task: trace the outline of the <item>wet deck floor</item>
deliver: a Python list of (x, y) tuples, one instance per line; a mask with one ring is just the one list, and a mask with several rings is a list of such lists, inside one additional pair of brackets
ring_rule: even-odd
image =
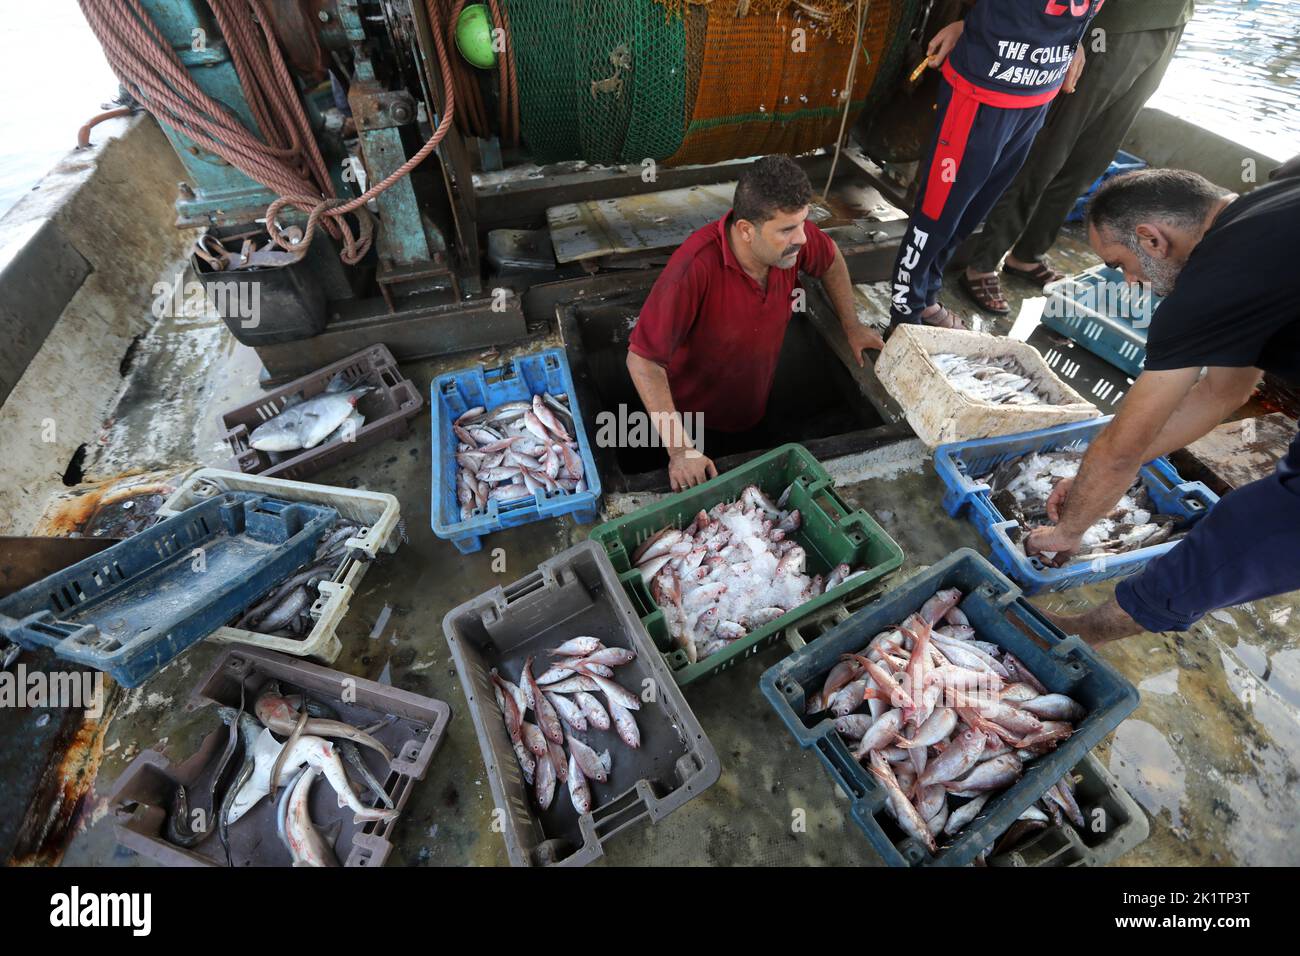
[[(1142, 690), (1140, 707), (1097, 752), (1153, 819), (1151, 837), (1122, 864), (1212, 865), (1300, 863), (1300, 786), (1300, 618), (1292, 595), (1222, 612), (1183, 635), (1142, 635), (1105, 649), (1103, 655)], [(410, 542), (369, 572), (340, 630), (344, 651), (334, 667), (447, 701), (454, 712), (448, 735), (425, 781), (417, 786), (396, 831), (392, 864), (506, 865), (503, 838), (491, 830), (492, 798), (476, 738), (441, 628), (443, 613), (469, 597), (523, 576), (552, 553), (584, 538), (589, 529), (566, 519), (529, 525), (492, 536), (479, 554), (463, 556), (429, 531), (429, 418), (422, 413), (406, 438), (385, 443), (312, 478), (315, 482), (388, 491), (399, 497)], [(686, 691), (686, 697), (717, 749), (724, 769), (719, 783), (656, 826), (640, 825), (610, 842), (604, 862), (615, 864), (752, 865), (878, 865), (878, 859), (848, 817), (848, 801), (831, 783), (814, 754), (798, 750), (756, 688), (760, 674), (786, 653), (775, 646)], [(96, 786), (63, 859), (71, 865), (147, 865), (147, 861), (117, 847), (105, 797), (126, 765), (143, 749), (158, 747), (174, 760), (184, 759), (216, 725), (213, 713), (181, 707), (221, 649), (200, 644), (140, 688), (123, 694), (108, 728)], [(988, 551), (969, 523), (947, 518), (940, 506), (942, 487), (924, 450), (915, 442), (889, 447), (835, 467), (845, 500), (871, 510), (905, 551), (904, 577), (962, 547)], [(148, 432), (149, 402), (118, 416), (119, 441), (110, 457), (123, 462), (131, 445), (171, 460), (192, 433), (198, 462), (219, 465), (225, 461), (212, 418), (256, 394), (253, 354), (224, 340), (201, 369), (203, 386), (186, 388), (179, 400), (200, 424), (175, 442)], [(1083, 609), (1109, 597), (1111, 584), (1034, 599), (1050, 609)], [(477, 360), (464, 356), (403, 367), (423, 391), (436, 374)], [(157, 330), (176, 347), (190, 335), (211, 348), (214, 330), (193, 323)], [(385, 604), (394, 608), (388, 628), (376, 641), (368, 636)], [(504, 548), (506, 571), (494, 573), (492, 548)], [(1075, 243), (1069, 265), (1087, 265)], [(796, 810), (802, 810), (807, 828), (796, 833)], [(173, 411), (178, 392), (162, 396)]]

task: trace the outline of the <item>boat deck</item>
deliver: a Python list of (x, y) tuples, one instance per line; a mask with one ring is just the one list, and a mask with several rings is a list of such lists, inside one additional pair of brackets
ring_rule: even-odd
[[(1142, 691), (1141, 706), (1096, 753), (1152, 817), (1151, 837), (1121, 860), (1122, 864), (1295, 864), (1300, 813), (1300, 617), (1294, 595), (1215, 613), (1186, 634), (1150, 634), (1109, 646), (1102, 654)], [(383, 443), (312, 478), (316, 482), (392, 492), (400, 499), (409, 543), (370, 571), (339, 632), (344, 649), (336, 668), (450, 702), (454, 714), (446, 741), (424, 782), (417, 787), (397, 829), (394, 864), (506, 864), (504, 841), (491, 828), (492, 796), (441, 624), (443, 614), (466, 598), (527, 574), (543, 559), (584, 538), (590, 529), (566, 519), (531, 524), (489, 537), (483, 552), (465, 556), (431, 534), (429, 519), (430, 434), (422, 416), (406, 438)], [(814, 754), (799, 750), (757, 691), (758, 676), (786, 652), (776, 646), (688, 689), (686, 697), (718, 750), (724, 769), (720, 782), (658, 826), (636, 826), (609, 843), (603, 863), (708, 865), (875, 864), (879, 861), (848, 817), (848, 799), (832, 785)], [(165, 319), (145, 338), (106, 443), (93, 451), (85, 465), (87, 479), (111, 476), (125, 469), (226, 464), (215, 413), (256, 397), (256, 356), (206, 320)], [(150, 865), (117, 845), (105, 796), (130, 760), (151, 746), (181, 760), (217, 725), (213, 713), (182, 706), (222, 648), (201, 643), (135, 691), (117, 691), (104, 718), (86, 735), (85, 757), (95, 783), (64, 829), (53, 829), (33, 859), (79, 865)], [(965, 546), (988, 553), (971, 524), (948, 518), (940, 506), (943, 488), (921, 443), (911, 440), (827, 463), (848, 503), (868, 508), (905, 551), (904, 577)], [(1107, 599), (1111, 584), (1033, 599), (1050, 610), (1079, 610)], [(437, 374), (478, 360), (476, 355), (404, 364), (404, 370), (422, 391)], [(1056, 263), (1071, 272), (1094, 264), (1076, 230), (1065, 235)], [(650, 499), (642, 495), (609, 498), (610, 511), (627, 511)], [(393, 609), (387, 628), (376, 640), (369, 636), (385, 605)], [(1030, 289), (1010, 280), (1006, 286), (1016, 306)], [(504, 548), (506, 570), (493, 572), (493, 548)], [(973, 312), (953, 285), (946, 301)], [(1010, 319), (983, 326), (1005, 333)], [(559, 345), (555, 336), (526, 346)]]

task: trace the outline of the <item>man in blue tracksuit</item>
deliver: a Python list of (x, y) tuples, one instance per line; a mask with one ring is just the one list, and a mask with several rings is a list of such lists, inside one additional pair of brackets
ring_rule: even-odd
[(944, 81), (938, 100), (938, 124), (930, 150), (918, 172), (919, 186), (911, 221), (894, 268), (891, 325), (907, 323), (959, 328), (962, 322), (937, 302), (945, 266), (960, 245), (985, 217), (1020, 169), (1045, 118), (1049, 104), (1060, 91), (1072, 92), (1085, 59), (1080, 39), (1105, 0), (978, 0), (964, 21), (953, 23), (934, 36), (929, 48), (929, 66), (942, 69)]

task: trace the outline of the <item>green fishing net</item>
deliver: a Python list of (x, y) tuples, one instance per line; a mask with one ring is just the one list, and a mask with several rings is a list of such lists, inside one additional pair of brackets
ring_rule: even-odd
[(681, 17), (671, 17), (653, 0), (505, 0), (511, 22), (512, 42), (519, 78), (523, 131), (538, 163), (579, 158), (601, 163), (635, 163), (647, 158), (661, 159), (675, 152), (682, 140), (686, 119), (686, 31)]

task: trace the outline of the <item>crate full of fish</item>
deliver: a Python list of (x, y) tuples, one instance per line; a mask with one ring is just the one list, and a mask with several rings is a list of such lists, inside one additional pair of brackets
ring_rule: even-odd
[(721, 773), (717, 754), (641, 625), (601, 547), (589, 540), (542, 563), (536, 572), (507, 587), (495, 589), (454, 609), (444, 618), (444, 630), (475, 727), (496, 807), (503, 813), (504, 837), (509, 861), (516, 866), (584, 865), (604, 855), (604, 843), (641, 820), (656, 823), (715, 783)]
[(61, 658), (104, 671), (125, 687), (136, 687), (175, 657), (231, 619), (268, 586), (309, 561), (338, 515), (332, 508), (247, 492), (225, 492), (211, 497), (0, 601), (0, 636), (29, 648), (48, 647)]
[(436, 536), (451, 540), (463, 554), (480, 550), (483, 535), (539, 520), (569, 515), (582, 524), (595, 521), (602, 491), (566, 357), (562, 349), (551, 349), (519, 356), (496, 368), (476, 367), (442, 375), (433, 382), (431, 392), (433, 443), (432, 524)]
[(598, 527), (590, 536), (604, 546), (643, 622), (679, 684), (684, 685), (717, 672), (777, 641), (792, 624), (824, 607), (863, 591), (902, 565), (903, 552), (865, 510), (849, 508), (834, 489), (832, 479), (812, 455), (800, 445), (788, 443), (709, 481)]
[(1035, 348), (1023, 342), (986, 334), (916, 325), (902, 325), (891, 335), (874, 367), (883, 386), (902, 408), (910, 426), (929, 448), (950, 442), (1009, 434), (1098, 417), (1098, 409), (1059, 378)]
[(322, 505), (338, 514), (307, 561), (280, 580), (269, 581), (247, 606), (208, 637), (218, 643), (241, 643), (330, 663), (337, 659), (343, 647), (336, 633), (365, 574), (377, 557), (397, 551), (402, 535), (399, 502), (392, 494), (313, 484), (214, 469), (201, 469), (188, 476), (158, 511), (161, 517), (170, 517), (217, 494), (229, 491), (265, 493), (280, 500)]
[(963, 549), (900, 585), (762, 674), (760, 688), (802, 748), (815, 750), (832, 777), (851, 800), (851, 817), (887, 864), (959, 866), (985, 859), (1001, 838), (1041, 799), (1073, 818), (1078, 810), (1071, 770), (1138, 705), (1137, 690), (1076, 637), (1066, 637), (1025, 600), (1020, 589), (972, 550)]
[(1163, 300), (1154, 294), (1148, 285), (1125, 282), (1122, 271), (1100, 264), (1077, 275), (1068, 277), (1044, 287), (1048, 300), (1041, 319), (1042, 324), (1074, 341), (1085, 349), (1134, 378), (1142, 372), (1146, 353), (1147, 331), (1155, 311)]
[(391, 852), (394, 828), (414, 789), (425, 776), (445, 736), (452, 711), (446, 703), (257, 648), (230, 648), (221, 656), (193, 696), (195, 713), (212, 728), (194, 753), (177, 765), (155, 750), (144, 751), (122, 773), (109, 797), (120, 844), (167, 866), (383, 866)]
[(1035, 804), (1028, 808), (995, 844), (987, 859), (989, 866), (1026, 867), (1097, 867), (1112, 863), (1147, 839), (1149, 835), (1149, 823), (1144, 812), (1134, 799), (1091, 752), (1063, 777), (1055, 792), (1051, 789)]
[(407, 434), (410, 419), (419, 413), (424, 403), (414, 384), (403, 376), (392, 354), (384, 345), (376, 345), (271, 391), (255, 401), (223, 414), (221, 420), (234, 457), (233, 466), (246, 473), (298, 481), (386, 440)]
[(992, 561), (1029, 594), (1059, 590), (1126, 576), (1140, 570), (1147, 562), (1169, 550), (1219, 499), (1203, 482), (1185, 482), (1166, 457), (1143, 465), (1137, 480), (1111, 512), (1088, 530), (1076, 555), (1062, 568), (1049, 567), (1039, 557), (1026, 555), (1024, 544), (1031, 528), (1050, 523), (1045, 504), (1057, 482), (1074, 478), (1087, 446), (1111, 422), (1110, 417), (1022, 434), (945, 445), (935, 451), (935, 467), (947, 487), (943, 506), (951, 516), (967, 515), (990, 545)]

